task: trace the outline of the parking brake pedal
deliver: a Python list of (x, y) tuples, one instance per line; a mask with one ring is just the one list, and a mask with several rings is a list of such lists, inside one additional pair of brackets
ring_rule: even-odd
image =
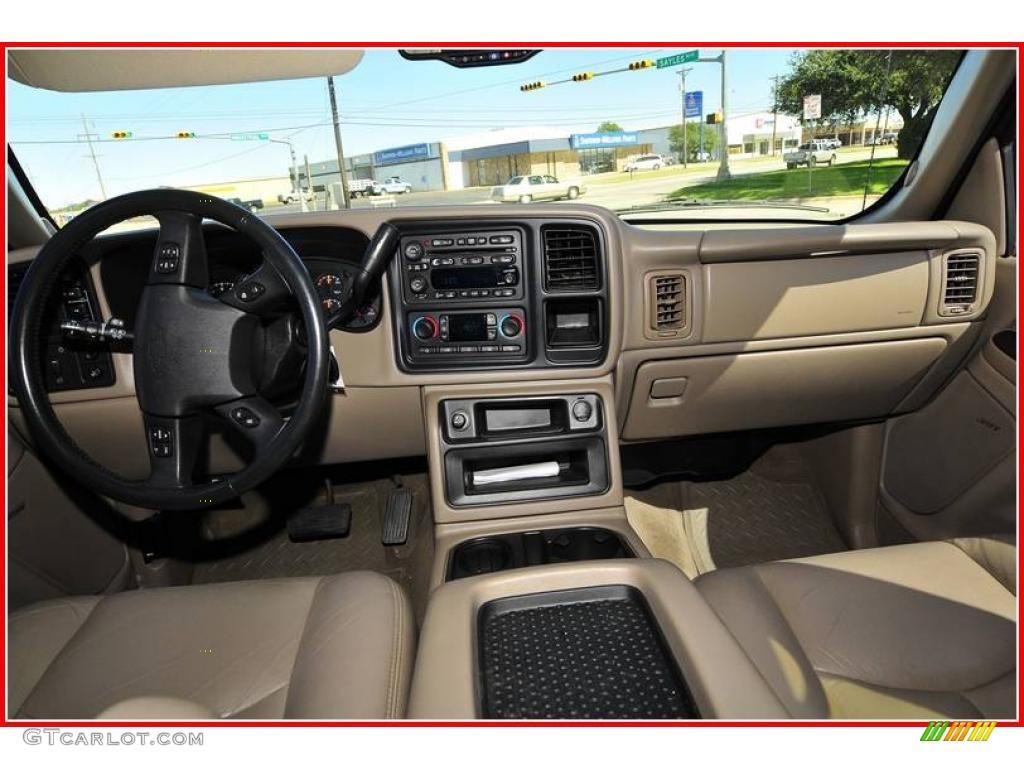
[(398, 487), (389, 494), (382, 523), (382, 544), (386, 546), (395, 546), (405, 544), (408, 538), (408, 532), (413, 499), (413, 494), (410, 489), (403, 487)]
[(303, 508), (289, 517), (286, 527), (290, 541), (297, 543), (344, 537), (349, 534), (352, 512), (351, 507), (348, 503), (331, 504)]

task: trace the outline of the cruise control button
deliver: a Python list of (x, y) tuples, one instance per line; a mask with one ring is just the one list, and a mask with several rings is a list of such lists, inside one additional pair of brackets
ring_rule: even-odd
[(239, 300), (246, 302), (253, 301), (264, 293), (266, 289), (264, 285), (257, 281), (246, 281), (237, 288), (235, 293)]

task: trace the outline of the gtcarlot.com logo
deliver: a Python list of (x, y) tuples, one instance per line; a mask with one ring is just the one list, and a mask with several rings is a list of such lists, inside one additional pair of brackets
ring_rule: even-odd
[(105, 731), (72, 730), (59, 728), (26, 728), (23, 734), (23, 741), (30, 745), (65, 746), (202, 746), (204, 734), (200, 732), (134, 731), (113, 732)]

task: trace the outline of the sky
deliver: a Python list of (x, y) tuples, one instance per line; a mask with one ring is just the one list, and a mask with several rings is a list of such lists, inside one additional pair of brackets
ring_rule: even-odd
[[(100, 186), (84, 135), (91, 134), (107, 196), (150, 187), (196, 185), (247, 178), (287, 176), (290, 160), (288, 147), (281, 143), (231, 140), (230, 133), (261, 132), (292, 143), (300, 163), (307, 154), (311, 163), (336, 158), (325, 77), (249, 84), (78, 94), (50, 92), (7, 81), (7, 138), (45, 204), (52, 208), (100, 196)], [(539, 125), (564, 128), (565, 134), (591, 132), (608, 119), (629, 131), (678, 123), (681, 103), (679, 67), (625, 72), (523, 93), (518, 86), (539, 79), (551, 82), (581, 71), (601, 72), (626, 66), (631, 61), (670, 55), (687, 49), (572, 48), (543, 51), (523, 64), (461, 70), (437, 61), (409, 62), (392, 49), (368, 50), (357, 68), (335, 79), (346, 156), (416, 143), (438, 141), (504, 127)], [(729, 109), (732, 116), (771, 109), (771, 76), (787, 72), (792, 49), (729, 50)], [(705, 113), (718, 109), (720, 101), (720, 66), (693, 62), (686, 82), (688, 91), (703, 90)], [(198, 139), (168, 139), (179, 131), (196, 132)], [(113, 131), (132, 131), (131, 140), (111, 140)], [(720, 49), (701, 49), (701, 56), (716, 56)]]

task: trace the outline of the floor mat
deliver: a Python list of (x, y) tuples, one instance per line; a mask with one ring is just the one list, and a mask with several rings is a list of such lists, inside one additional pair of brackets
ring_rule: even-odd
[(847, 548), (838, 533), (810, 472), (797, 447), (792, 445), (776, 445), (755, 461), (749, 469), (729, 479), (703, 482), (674, 481), (657, 484), (645, 489), (627, 491), (626, 504), (627, 518), (653, 556), (674, 562), (689, 578), (716, 569), (841, 551)]
[[(403, 476), (402, 483), (414, 493), (408, 540), (405, 545), (386, 547), (381, 544), (381, 517), (388, 495), (396, 485), (389, 479), (333, 486), (334, 503), (348, 503), (353, 508), (349, 535), (343, 538), (299, 543), (291, 543), (284, 528), (275, 526), (270, 534), (254, 545), (224, 557), (196, 562), (192, 583), (205, 583), (300, 576), (328, 575), (347, 571), (370, 570), (385, 574), (403, 586), (412, 599), (417, 616), (422, 618), (429, 590), (429, 577), (433, 551), (433, 533), (426, 476)], [(204, 526), (206, 538), (214, 540), (226, 539), (250, 526), (267, 511), (261, 507), (275, 505), (264, 500), (246, 498), (245, 509), (216, 510), (208, 513)]]

